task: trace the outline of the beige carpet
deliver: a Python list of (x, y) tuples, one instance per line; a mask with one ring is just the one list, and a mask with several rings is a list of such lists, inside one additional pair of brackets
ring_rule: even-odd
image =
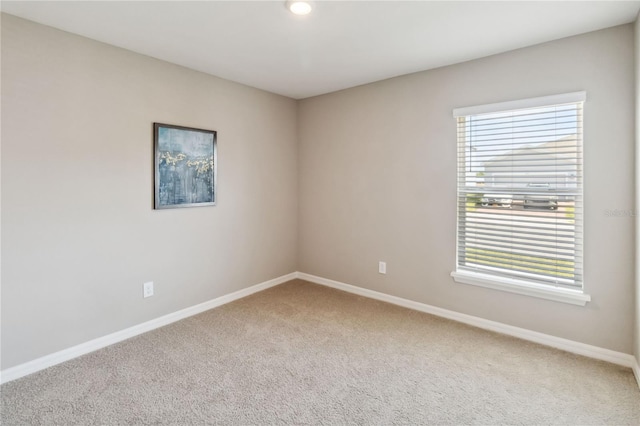
[(232, 424), (236, 425), (270, 424), (492, 424), (577, 424), (640, 425), (640, 392), (630, 369), (589, 359), (372, 300), (301, 281), (293, 281), (1, 386), (1, 419), (3, 425), (27, 425)]

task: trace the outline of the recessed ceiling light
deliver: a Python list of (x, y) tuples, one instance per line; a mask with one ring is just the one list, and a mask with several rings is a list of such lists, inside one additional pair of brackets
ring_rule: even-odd
[(287, 1), (286, 4), (287, 8), (293, 13), (297, 15), (306, 15), (310, 13), (312, 9), (312, 7), (310, 3), (306, 1)]

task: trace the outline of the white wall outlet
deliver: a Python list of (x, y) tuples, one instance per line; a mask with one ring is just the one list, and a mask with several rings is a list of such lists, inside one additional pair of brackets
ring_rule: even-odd
[(146, 298), (154, 295), (154, 283), (152, 282), (147, 282), (143, 284), (143, 297)]
[(386, 262), (379, 261), (379, 273), (382, 274), (386, 274)]

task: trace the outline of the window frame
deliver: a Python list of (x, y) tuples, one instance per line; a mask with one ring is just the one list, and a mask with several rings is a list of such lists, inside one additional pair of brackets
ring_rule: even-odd
[[(584, 280), (580, 281), (583, 287), (579, 288), (558, 287), (544, 282), (537, 283), (533, 280), (527, 280), (491, 274), (483, 272), (460, 269), (459, 259), (460, 229), (460, 192), (459, 169), (460, 165), (458, 155), (459, 135), (456, 139), (456, 177), (456, 259), (455, 268), (451, 275), (455, 282), (472, 285), (524, 295), (582, 306), (591, 300), (591, 296), (586, 293)], [(475, 106), (453, 109), (453, 116), (456, 120), (456, 130), (458, 126), (458, 118), (476, 115), (514, 111), (540, 107), (550, 107), (565, 104), (577, 104), (586, 102), (586, 91), (576, 92)], [(582, 124), (579, 128), (580, 132), (580, 143), (584, 146), (583, 132), (584, 132)], [(585, 176), (581, 176), (582, 195), (584, 192), (583, 185)], [(584, 231), (583, 226), (580, 227), (580, 235), (584, 238)], [(582, 203), (580, 214), (584, 214), (584, 203)], [(580, 249), (584, 250), (584, 239)], [(582, 161), (581, 166), (585, 163)]]

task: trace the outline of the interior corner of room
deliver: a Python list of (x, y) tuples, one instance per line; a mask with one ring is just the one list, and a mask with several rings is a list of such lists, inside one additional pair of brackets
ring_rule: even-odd
[[(627, 23), (449, 65), (303, 98), (272, 93), (3, 13), (1, 36), (2, 140), (1, 366), (4, 382), (57, 363), (297, 278), (615, 363), (633, 369), (640, 386), (640, 247), (638, 238), (640, 202), (640, 23)], [(454, 108), (580, 91), (587, 92), (584, 129), (584, 289), (591, 299), (580, 306), (477, 286), (457, 284), (450, 275), (456, 263), (456, 124), (450, 113)], [(217, 199), (215, 207), (153, 210), (153, 126), (157, 122), (217, 131)], [(143, 297), (143, 283), (152, 282), (152, 297)]]

